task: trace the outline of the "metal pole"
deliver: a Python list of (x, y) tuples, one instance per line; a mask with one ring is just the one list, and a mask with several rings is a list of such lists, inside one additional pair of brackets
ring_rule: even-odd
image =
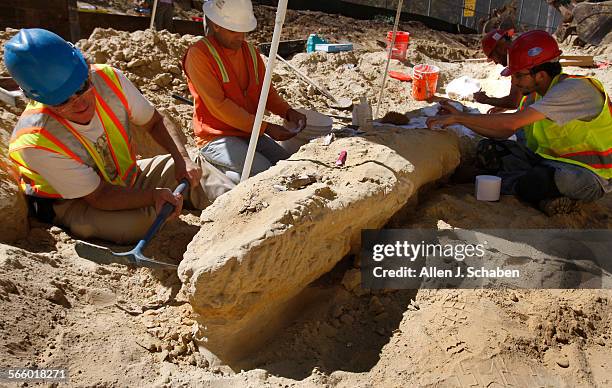
[(462, 26), (464, 21), (465, 5), (465, 0), (463, 0), (462, 3), (461, 15), (460, 19), (460, 23)]
[(392, 49), (393, 49), (396, 38), (396, 35), (401, 14), (403, 0), (399, 0), (397, 9), (396, 14), (391, 43), (388, 48), (387, 53), (387, 60), (382, 80), (381, 85), (378, 101), (375, 114), (375, 118), (378, 118), (379, 116), (380, 107), (382, 103), (387, 74), (391, 58)]
[(489, 17), (491, 13), (492, 1), (492, 0), (489, 0), (488, 10), (487, 14), (488, 14)]
[(433, 0), (428, 0), (427, 16), (430, 16), (431, 12), (431, 1)]
[(552, 27), (554, 23), (554, 7), (550, 5), (549, 4), (548, 8), (546, 26), (546, 30), (550, 33), (552, 33)]
[(540, 15), (542, 3), (542, 1), (539, 2), (538, 11), (538, 17), (536, 23), (536, 28), (539, 29), (540, 27)]
[(523, 5), (523, 0), (521, 0), (520, 3), (519, 9), (519, 13), (517, 22), (517, 26), (518, 26), (520, 30), (520, 26), (521, 20)]
[(274, 31), (270, 49), (269, 57), (264, 79), (259, 99), (258, 105), (252, 130), (248, 149), (241, 178), (241, 182), (247, 179), (250, 175), (254, 155), (257, 145), (269, 92), (272, 74), (274, 67), (283, 24), (285, 19), (286, 11), (288, 0), (279, 0), (277, 8)]
[(156, 12), (158, 1), (159, 0), (154, 0), (153, 8), (151, 14), (150, 27), (148, 28), (153, 29), (154, 27), (154, 25)]

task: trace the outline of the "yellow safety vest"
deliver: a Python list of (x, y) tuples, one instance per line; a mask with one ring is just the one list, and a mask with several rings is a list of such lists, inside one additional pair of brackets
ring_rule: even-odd
[[(558, 83), (568, 78), (586, 78), (606, 97), (601, 111), (597, 117), (590, 121), (573, 120), (561, 126), (557, 125), (554, 121), (547, 119), (540, 120), (524, 128), (528, 148), (545, 158), (578, 165), (586, 168), (606, 179), (612, 178), (612, 103), (601, 82), (594, 78), (588, 77), (560, 74), (552, 80), (549, 90)], [(527, 95), (520, 102), (519, 110), (526, 109)], [(542, 96), (536, 94), (533, 102), (540, 100)]]
[(107, 65), (91, 65), (90, 77), (93, 84), (95, 97), (95, 111), (103, 125), (104, 135), (94, 144), (77, 131), (69, 121), (56, 114), (43, 104), (31, 100), (22, 114), (12, 134), (9, 149), (9, 156), (16, 165), (20, 175), (22, 189), (27, 195), (51, 198), (61, 198), (61, 196), (40, 174), (29, 167), (23, 157), (22, 150), (29, 148), (35, 148), (62, 155), (92, 168), (107, 182), (114, 185), (132, 186), (137, 177), (138, 171), (135, 154), (132, 146), (129, 125), (130, 109), (119, 79), (113, 68)]

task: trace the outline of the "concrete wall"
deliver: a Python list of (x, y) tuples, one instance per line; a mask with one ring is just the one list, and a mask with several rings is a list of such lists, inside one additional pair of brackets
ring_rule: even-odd
[[(358, 19), (372, 19), (375, 17), (390, 17), (392, 22), (396, 12), (397, 1), (388, 1), (388, 7), (385, 7), (386, 1), (382, 0), (375, 1), (361, 0), (349, 0), (345, 1), (337, 0), (326, 0), (322, 1), (304, 0), (291, 0), (288, 5), (289, 9), (302, 10), (308, 10), (339, 14)], [(459, 25), (449, 21), (428, 16), (424, 14), (416, 13), (409, 11), (406, 4), (413, 2), (405, 0), (401, 20), (407, 21), (411, 20), (418, 21), (433, 29), (455, 33), (474, 33), (475, 31), (465, 26)], [(278, 0), (255, 0), (252, 2), (260, 4), (275, 6), (278, 4)]]
[[(540, 29), (545, 29), (549, 22), (551, 26), (551, 33), (560, 22), (560, 14), (556, 9), (552, 8), (552, 20), (548, 20), (549, 7), (546, 0), (475, 0), (474, 17), (463, 17), (465, 0), (404, 0), (402, 10), (402, 20), (413, 20), (420, 21), (431, 28), (451, 32), (472, 32), (479, 27), (479, 21), (488, 15), (492, 10), (514, 2), (517, 8), (516, 24), (521, 26), (521, 30)], [(393, 17), (398, 4), (398, 0), (293, 0), (289, 2), (289, 9), (305, 9), (342, 14), (346, 16), (363, 19), (370, 19), (374, 17)], [(276, 6), (278, 2), (277, 0), (253, 0), (254, 3)]]
[(66, 39), (74, 41), (80, 37), (76, 0), (2, 0), (0, 3), (0, 29), (5, 29), (6, 27), (17, 28), (31, 28), (35, 27), (44, 28), (55, 32)]

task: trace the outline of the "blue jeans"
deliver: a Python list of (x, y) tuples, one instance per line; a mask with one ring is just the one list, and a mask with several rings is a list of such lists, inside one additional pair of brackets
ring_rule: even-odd
[[(200, 150), (201, 155), (210, 163), (220, 170), (235, 183), (239, 183), (244, 165), (249, 143), (249, 138), (245, 138), (234, 136), (223, 136), (217, 138), (203, 146)], [(280, 160), (286, 159), (291, 155), (270, 137), (266, 135), (262, 135), (259, 139), (253, 161), (250, 176), (252, 176), (268, 169)]]

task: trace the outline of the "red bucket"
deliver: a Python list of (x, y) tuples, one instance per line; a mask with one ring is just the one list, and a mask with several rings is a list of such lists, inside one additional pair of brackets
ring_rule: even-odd
[(413, 70), (412, 91), (413, 98), (418, 101), (422, 101), (434, 96), (437, 88), (437, 83), (440, 69), (437, 66), (420, 64), (414, 66)]
[[(396, 35), (395, 43), (391, 51), (391, 59), (405, 60), (410, 38), (410, 34), (408, 32), (398, 31), (397, 30)], [(387, 49), (388, 51), (392, 41), (393, 32), (389, 31), (387, 35)]]

